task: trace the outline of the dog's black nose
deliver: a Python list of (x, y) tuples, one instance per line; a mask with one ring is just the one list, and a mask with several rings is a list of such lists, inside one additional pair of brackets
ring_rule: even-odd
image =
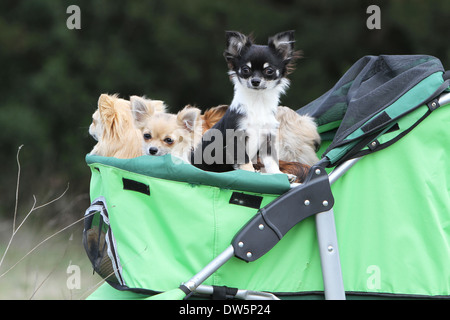
[(150, 147), (149, 149), (149, 153), (152, 155), (154, 155), (158, 152), (158, 148), (154, 147)]
[(252, 86), (257, 87), (260, 85), (261, 81), (261, 79), (257, 78), (253, 78), (251, 81)]

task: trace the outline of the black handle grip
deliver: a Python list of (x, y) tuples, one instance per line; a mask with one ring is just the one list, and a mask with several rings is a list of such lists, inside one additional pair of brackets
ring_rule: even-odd
[(291, 228), (301, 221), (315, 214), (330, 210), (334, 204), (334, 199), (331, 190), (328, 175), (323, 167), (317, 166), (313, 166), (303, 184), (292, 189), (279, 197), (263, 208), (237, 233), (232, 242), (236, 257), (249, 262), (253, 261), (261, 257), (278, 243)]

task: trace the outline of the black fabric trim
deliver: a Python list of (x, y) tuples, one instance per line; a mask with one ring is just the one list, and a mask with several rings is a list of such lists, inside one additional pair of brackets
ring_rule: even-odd
[(233, 299), (237, 293), (238, 291), (238, 289), (224, 286), (213, 286), (213, 289), (212, 300), (220, 300)]
[(259, 209), (261, 205), (263, 197), (254, 195), (251, 195), (239, 192), (233, 192), (229, 202), (231, 204), (239, 205), (248, 207), (256, 209)]
[[(366, 297), (366, 299), (399, 299), (444, 300), (450, 300), (450, 295), (431, 295), (407, 294), (403, 293), (401, 294), (381, 292), (371, 292), (349, 291), (345, 292), (347, 300), (356, 299), (360, 297)], [(319, 299), (324, 299), (324, 291), (306, 291), (304, 292), (269, 292), (282, 299), (292, 300), (296, 298), (300, 299), (309, 296), (315, 296)], [(147, 289), (135, 288), (131, 288), (114, 283), (106, 282), (118, 291), (129, 291), (144, 295), (151, 296), (163, 293), (164, 292)], [(181, 285), (179, 290), (181, 290), (191, 297), (189, 289), (183, 290)], [(206, 298), (205, 300), (211, 300), (211, 295), (208, 299), (206, 295), (201, 295), (201, 298)], [(197, 299), (200, 297), (193, 294), (193, 298)]]
[(378, 148), (378, 147), (380, 144), (380, 143), (377, 139), (368, 144), (368, 148), (372, 151), (373, 151)]
[(117, 283), (111, 282), (107, 280), (105, 281), (112, 287), (117, 290), (122, 291), (128, 291), (144, 295), (151, 296), (162, 293), (163, 292), (148, 289), (138, 288), (131, 288), (125, 285), (121, 285)]
[(399, 123), (396, 123), (392, 125), (385, 133), (389, 133), (400, 130), (400, 128), (398, 124)]
[(112, 230), (108, 230), (111, 231), (107, 233), (110, 245), (109, 248), (113, 257), (113, 262), (112, 260), (113, 266), (113, 268), (118, 271), (114, 274), (119, 278), (119, 282), (124, 283), (125, 283), (123, 278), (122, 277), (122, 276), (118, 269), (118, 265), (119, 263), (117, 257), (118, 257), (114, 246), (114, 239), (112, 234)]
[(440, 99), (435, 99), (426, 104), (430, 110), (431, 111), (433, 111), (440, 107), (439, 100)]
[(130, 179), (122, 178), (123, 182), (123, 189), (126, 190), (134, 191), (139, 192), (145, 194), (149, 196), (150, 194), (150, 189), (149, 185), (139, 182)]
[(192, 293), (190, 289), (183, 284), (181, 285), (180, 285), (179, 289), (185, 293), (186, 295), (190, 295)]
[[(429, 295), (409, 294), (401, 293), (403, 294), (380, 292), (370, 292), (350, 291), (346, 291), (345, 294), (347, 299), (351, 301), (350, 297), (354, 297), (356, 299), (359, 297), (372, 297), (375, 299), (415, 299), (444, 300), (450, 300), (450, 295)], [(324, 299), (324, 291), (306, 291), (304, 292), (298, 292), (294, 293), (286, 292), (272, 292), (275, 296), (280, 297), (283, 301), (282, 297), (291, 297), (318, 296), (322, 296)]]
[(383, 112), (373, 119), (373, 120), (361, 127), (361, 130), (365, 133), (366, 133), (379, 126), (389, 122), (391, 120), (392, 120), (390, 116), (384, 111)]
[[(411, 131), (418, 125), (426, 118), (431, 114), (431, 110), (427, 110), (427, 111), (419, 120), (406, 130), (394, 138), (383, 144), (378, 144), (374, 150), (368, 149), (370, 150), (359, 150), (367, 145), (374, 139), (373, 135), (361, 141), (350, 151), (343, 157), (335, 163), (334, 162), (333, 166), (337, 166), (348, 160), (361, 157), (367, 155), (376, 151), (382, 150), (386, 148), (399, 140)], [(356, 152), (352, 151), (352, 150), (356, 150)]]

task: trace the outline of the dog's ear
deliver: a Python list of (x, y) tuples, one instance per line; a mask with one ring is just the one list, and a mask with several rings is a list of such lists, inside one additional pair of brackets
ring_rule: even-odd
[(101, 94), (98, 101), (98, 109), (100, 116), (100, 118), (105, 126), (107, 126), (114, 120), (115, 116), (114, 102), (116, 98), (116, 96), (112, 96), (107, 94)]
[(182, 110), (177, 114), (177, 124), (190, 132), (192, 132), (201, 125), (200, 117), (201, 113), (201, 110), (192, 106), (188, 105)]
[(271, 48), (284, 59), (287, 74), (291, 73), (294, 69), (296, 60), (302, 57), (302, 53), (299, 49), (299, 51), (294, 51), (294, 45), (295, 41), (294, 36), (294, 32), (293, 30), (287, 31), (279, 33), (274, 36), (269, 38), (268, 42), (268, 46)]
[(138, 128), (140, 128), (144, 126), (147, 119), (149, 117), (153, 115), (155, 111), (151, 104), (147, 103), (146, 99), (141, 98), (143, 97), (136, 96), (132, 96), (130, 97), (131, 109), (132, 113), (135, 123)]
[(101, 94), (98, 101), (98, 109), (102, 125), (102, 134), (101, 132), (102, 139), (108, 140), (113, 138), (120, 129), (120, 122), (121, 120), (119, 114), (117, 109), (116, 111), (116, 102), (119, 100), (118, 95)]
[(159, 112), (165, 112), (166, 110), (166, 106), (164, 102), (160, 100), (145, 99), (146, 101), (146, 103), (149, 109), (153, 109), (154, 111), (154, 113)]
[(295, 41), (294, 36), (294, 32), (292, 29), (291, 31), (287, 31), (279, 33), (269, 38), (268, 42), (268, 46), (273, 49), (279, 54), (280, 54), (283, 59), (288, 60), (292, 58), (294, 54), (294, 45)]
[(228, 63), (232, 63), (234, 58), (238, 57), (247, 49), (252, 45), (252, 39), (248, 36), (246, 36), (238, 32), (234, 31), (226, 31), (226, 48), (224, 54), (225, 59)]

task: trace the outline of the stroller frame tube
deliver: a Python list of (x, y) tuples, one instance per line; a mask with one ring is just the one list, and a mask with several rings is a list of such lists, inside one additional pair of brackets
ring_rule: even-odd
[(446, 93), (444, 94), (443, 94), (439, 97), (438, 102), (440, 106), (441, 106), (445, 105), (450, 104), (450, 93)]
[[(332, 210), (316, 214), (315, 218), (322, 272), (324, 287), (325, 300), (345, 300), (345, 290), (343, 282), (340, 260), (333, 208)], [(336, 181), (355, 164), (362, 158), (355, 158), (347, 161), (333, 170), (329, 175), (330, 186)]]
[(331, 185), (335, 182), (357, 162), (362, 158), (356, 158), (347, 161), (343, 163), (336, 168), (329, 174), (329, 178), (330, 184)]
[(199, 272), (189, 280), (181, 285), (185, 287), (191, 292), (194, 292), (200, 284), (201, 284), (211, 275), (230, 259), (234, 256), (234, 249), (232, 245), (229, 245), (227, 248)]
[(338, 246), (334, 215), (333, 209), (322, 213), (316, 214), (315, 219), (319, 250), (324, 288), (325, 300), (345, 300), (345, 290), (343, 282)]

